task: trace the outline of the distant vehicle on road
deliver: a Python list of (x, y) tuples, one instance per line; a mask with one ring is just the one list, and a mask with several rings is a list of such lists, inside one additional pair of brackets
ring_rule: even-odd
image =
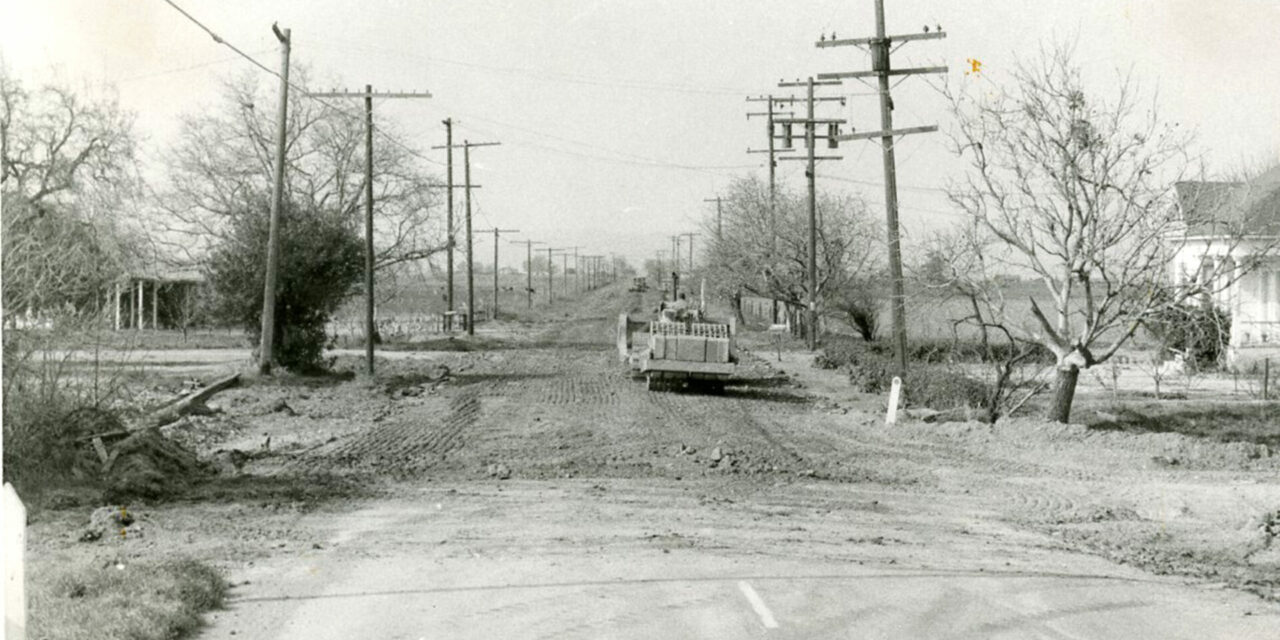
[(644, 292), (648, 291), (647, 278), (640, 275), (640, 277), (634, 277), (632, 286), (627, 290), (631, 292)]

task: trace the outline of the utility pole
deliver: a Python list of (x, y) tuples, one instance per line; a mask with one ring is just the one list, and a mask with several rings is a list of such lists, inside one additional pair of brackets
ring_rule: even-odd
[[(777, 154), (793, 151), (791, 146), (778, 151), (775, 142), (775, 117), (782, 114), (775, 112), (775, 106), (788, 105), (793, 107), (797, 99), (792, 95), (782, 96), (777, 96), (770, 94), (757, 97), (748, 97), (746, 102), (765, 102), (768, 109), (764, 112), (748, 112), (747, 118), (758, 117), (766, 117), (768, 146), (766, 150), (758, 150), (748, 149), (747, 153), (767, 153), (769, 157), (769, 193), (771, 234), (773, 250), (776, 254), (777, 233), (776, 212), (776, 182)], [(794, 117), (794, 112), (787, 112), (787, 116)], [(837, 98), (822, 98), (819, 100), (833, 100)], [(790, 123), (785, 127), (790, 130)]]
[(553, 255), (564, 252), (566, 248), (558, 248), (546, 247), (547, 255), (548, 302), (549, 305), (553, 305), (554, 301), (553, 292)]
[(532, 246), (535, 244), (544, 244), (544, 242), (528, 240), (522, 241), (510, 241), (511, 244), (522, 244), (526, 245), (527, 252), (526, 265), (526, 269), (527, 283), (526, 288), (528, 308), (531, 309), (532, 307), (533, 294), (534, 290), (532, 286)]
[(518, 233), (518, 230), (502, 229), (496, 227), (491, 230), (494, 235), (494, 264), (493, 291), (494, 299), (492, 315), (494, 320), (497, 320), (498, 308), (499, 282), (499, 267), (498, 263), (499, 253), (499, 236), (503, 233)]
[[(717, 197), (704, 199), (703, 202), (716, 202), (716, 240), (722, 240), (722, 198), (718, 195)], [(775, 237), (776, 235), (776, 228), (775, 230)]]
[(453, 119), (449, 118), (442, 121), (446, 129), (447, 171), (447, 311), (445, 318), (445, 331), (451, 331), (454, 312), (454, 257), (455, 245), (454, 212), (453, 153), (452, 133)]
[(582, 290), (581, 273), (581, 267), (578, 253), (579, 247), (573, 247), (573, 254), (575, 262), (575, 289), (578, 294), (581, 294)]
[(693, 237), (700, 235), (695, 232), (687, 232), (679, 235), (688, 238), (689, 271), (692, 272), (694, 268)]
[[(816, 156), (817, 138), (822, 137), (827, 139), (829, 148), (838, 148), (839, 125), (845, 123), (845, 119), (819, 119), (815, 117), (815, 86), (839, 85), (840, 81), (816, 81), (810, 76), (806, 81), (782, 82), (779, 87), (805, 86), (807, 93), (805, 118), (790, 118), (778, 120), (786, 125), (799, 123), (805, 126), (805, 142), (807, 154), (804, 158), (784, 157), (783, 160), (805, 160), (808, 191), (808, 240), (807, 261), (808, 317), (807, 346), (810, 351), (816, 350), (817, 343), (818, 317), (816, 306), (817, 288), (816, 255), (817, 251), (816, 182), (816, 162), (820, 160), (839, 160), (841, 156)], [(792, 147), (790, 127), (786, 126), (783, 138), (786, 148)], [(826, 135), (819, 135), (816, 130), (818, 124), (824, 124), (828, 127)]]
[(430, 92), (389, 92), (375, 93), (370, 85), (366, 84), (364, 91), (352, 91), (310, 93), (310, 97), (351, 98), (349, 97), (363, 98), (366, 112), (365, 151), (365, 238), (366, 338), (366, 355), (367, 373), (371, 378), (374, 374), (374, 341), (375, 333), (374, 270), (375, 262), (373, 240), (373, 98), (387, 99), (394, 98), (432, 98)]
[(605, 256), (599, 255), (582, 256), (587, 262), (587, 290), (590, 291), (600, 287), (599, 279), (600, 261)]
[(885, 179), (885, 196), (890, 265), (892, 284), (892, 313), (895, 357), (900, 378), (907, 376), (905, 301), (904, 280), (901, 255), (894, 147), (895, 138), (904, 135), (937, 131), (936, 125), (893, 130), (892, 113), (894, 108), (889, 80), (890, 76), (906, 76), (947, 72), (947, 66), (904, 68), (892, 68), (890, 58), (894, 45), (919, 40), (941, 39), (947, 36), (940, 26), (933, 32), (886, 36), (885, 29), (884, 0), (875, 0), (876, 36), (843, 40), (821, 38), (815, 45), (820, 48), (846, 46), (867, 47), (872, 55), (872, 70), (864, 71), (818, 74), (821, 79), (849, 79), (877, 78), (882, 130), (837, 137), (840, 141), (878, 138), (881, 142)]
[[(273, 191), (270, 209), (266, 272), (264, 279), (264, 297), (261, 323), (258, 371), (265, 376), (271, 372), (274, 352), (275, 306), (279, 257), (279, 222), (282, 206), (287, 122), (289, 60), (291, 47), (291, 30), (287, 28), (280, 30), (273, 22), (272, 29), (281, 45), (281, 81), (277, 123)], [(119, 325), (119, 307), (117, 299), (117, 326)]]
[(472, 228), (471, 190), (481, 186), (471, 184), (469, 154), (471, 147), (498, 146), (501, 142), (486, 142), (472, 143), (465, 140), (461, 145), (432, 146), (433, 149), (460, 147), (464, 149), (464, 189), (466, 217), (467, 277), (468, 298), (467, 303), (467, 332), (469, 336), (474, 336), (474, 273), (473, 256), (474, 252)]
[[(748, 112), (747, 118), (766, 116), (768, 146), (767, 150), (758, 150), (748, 149), (748, 153), (769, 153), (769, 204), (771, 247), (771, 259), (778, 259), (778, 239), (776, 193), (776, 182), (777, 154), (790, 152), (794, 150), (790, 143), (780, 150), (776, 148), (775, 121), (784, 115), (774, 109), (785, 105), (792, 109), (798, 101), (804, 100), (791, 95), (779, 95), (769, 94), (753, 98), (748, 96), (747, 102), (765, 102), (767, 106), (766, 112)], [(814, 97), (815, 102), (837, 101), (844, 107), (846, 102), (844, 97)], [(772, 321), (777, 322), (779, 306), (777, 299), (772, 296)], [(786, 137), (789, 141), (793, 122), (784, 122), (783, 126)], [(794, 118), (794, 111), (788, 111), (784, 117)]]
[[(572, 247), (564, 247), (558, 251), (563, 251), (562, 255), (562, 287), (566, 293), (570, 292), (568, 281), (568, 267), (567, 263), (569, 255), (572, 253), (576, 260), (578, 250), (582, 248), (581, 246), (574, 246)], [(576, 281), (576, 272), (575, 279)]]

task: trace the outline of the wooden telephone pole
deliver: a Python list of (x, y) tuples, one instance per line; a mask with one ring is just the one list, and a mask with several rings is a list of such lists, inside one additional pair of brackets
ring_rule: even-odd
[[(776, 148), (775, 137), (775, 118), (783, 114), (775, 112), (775, 107), (785, 104), (793, 107), (797, 98), (791, 95), (783, 96), (777, 96), (771, 94), (755, 97), (748, 97), (747, 102), (751, 103), (766, 102), (767, 110), (763, 112), (747, 112), (747, 118), (758, 117), (766, 117), (768, 146), (766, 150), (754, 150), (749, 148), (747, 153), (767, 153), (769, 157), (769, 197), (771, 234), (773, 250), (776, 254), (777, 235), (776, 214), (776, 182), (777, 154), (793, 151), (793, 148), (789, 147), (780, 150)], [(787, 111), (786, 117), (794, 117), (794, 112)], [(825, 100), (830, 98), (823, 98), (819, 100)]]
[(877, 77), (882, 130), (837, 137), (841, 141), (879, 138), (881, 144), (885, 178), (885, 197), (890, 266), (892, 283), (892, 313), (895, 355), (899, 376), (905, 379), (907, 375), (905, 301), (904, 280), (901, 254), (894, 146), (895, 138), (904, 135), (937, 131), (936, 125), (893, 129), (892, 112), (894, 108), (889, 80), (890, 76), (906, 76), (947, 72), (948, 66), (937, 66), (895, 69), (891, 66), (890, 57), (895, 45), (912, 41), (939, 39), (946, 37), (940, 26), (933, 32), (886, 36), (885, 29), (884, 0), (875, 0), (876, 35), (872, 37), (839, 40), (822, 38), (815, 45), (820, 48), (844, 46), (855, 46), (869, 49), (872, 56), (872, 70), (819, 74), (818, 78), (835, 80)]
[(452, 118), (448, 118), (442, 121), (446, 129), (447, 183), (447, 277), (447, 312), (445, 316), (445, 331), (451, 331), (455, 308), (454, 261), (455, 242), (454, 211), (453, 153), (452, 130), (454, 122)]
[(352, 91), (309, 93), (311, 97), (325, 98), (363, 98), (366, 112), (365, 205), (365, 255), (366, 321), (366, 352), (367, 374), (372, 377), (374, 373), (374, 340), (375, 334), (374, 313), (375, 309), (374, 294), (374, 267), (375, 263), (373, 238), (373, 98), (386, 99), (420, 99), (433, 97), (429, 92), (387, 92), (375, 93), (371, 85), (366, 85), (364, 91)]
[(468, 306), (467, 313), (467, 332), (469, 336), (474, 335), (474, 266), (473, 262), (474, 252), (472, 226), (472, 220), (471, 191), (481, 185), (473, 185), (471, 181), (469, 156), (471, 147), (498, 146), (501, 142), (485, 142), (473, 143), (466, 140), (460, 145), (433, 146), (432, 149), (461, 147), (464, 151), (464, 178), (466, 221), (467, 273)]
[(518, 233), (520, 230), (502, 229), (495, 227), (491, 231), (494, 235), (494, 261), (493, 266), (494, 270), (493, 285), (493, 304), (492, 317), (496, 321), (498, 312), (499, 278), (499, 266), (498, 262), (499, 256), (499, 236), (503, 233)]
[[(805, 157), (784, 157), (783, 160), (803, 160), (807, 162), (806, 173), (808, 188), (808, 236), (807, 275), (808, 303), (807, 316), (808, 320), (807, 345), (810, 351), (815, 351), (817, 344), (818, 317), (816, 304), (817, 296), (817, 273), (816, 264), (817, 242), (816, 193), (816, 162), (820, 160), (840, 160), (840, 156), (816, 156), (817, 138), (827, 138), (829, 148), (838, 148), (839, 125), (845, 123), (845, 119), (819, 119), (815, 117), (815, 105), (819, 100), (815, 95), (815, 86), (840, 85), (838, 80), (815, 81), (813, 76), (804, 81), (778, 83), (782, 87), (804, 86), (807, 90), (806, 117), (778, 119), (784, 126), (783, 140), (787, 149), (792, 146), (790, 124), (803, 124), (805, 129), (805, 143), (807, 152)], [(817, 134), (817, 124), (826, 124), (827, 134)]]
[(717, 197), (704, 199), (703, 202), (716, 202), (716, 240), (722, 240), (722, 197), (718, 196)]
[(522, 241), (511, 241), (511, 244), (525, 244), (527, 250), (526, 269), (527, 283), (526, 288), (528, 308), (532, 308), (533, 295), (534, 291), (532, 284), (532, 246), (536, 244), (544, 244), (544, 242), (528, 240)]
[(553, 289), (553, 254), (562, 254), (568, 250), (565, 248), (558, 248), (546, 247), (548, 262), (547, 272), (548, 286), (548, 302), (549, 306), (554, 304)]
[[(289, 62), (291, 46), (291, 30), (287, 28), (281, 30), (273, 23), (272, 29), (280, 43), (282, 60), (279, 104), (277, 118), (276, 152), (274, 160), (273, 192), (270, 210), (266, 271), (265, 273), (263, 309), (261, 319), (260, 343), (258, 369), (260, 374), (266, 375), (271, 372), (274, 352), (275, 306), (279, 257), (279, 221), (282, 206), (288, 107), (289, 76)], [(119, 304), (117, 299), (116, 310), (116, 325), (119, 329)]]
[(688, 237), (688, 253), (689, 261), (688, 263), (690, 272), (692, 272), (694, 268), (693, 238), (701, 234), (694, 232), (687, 232), (679, 235), (682, 237)]

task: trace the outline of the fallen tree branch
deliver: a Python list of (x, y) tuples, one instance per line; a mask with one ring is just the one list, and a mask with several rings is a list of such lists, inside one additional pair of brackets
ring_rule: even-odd
[(218, 392), (234, 386), (239, 382), (240, 374), (236, 373), (218, 380), (148, 415), (137, 424), (130, 427), (129, 431), (133, 432), (147, 428), (160, 427), (175, 422), (186, 415), (208, 409), (203, 404)]

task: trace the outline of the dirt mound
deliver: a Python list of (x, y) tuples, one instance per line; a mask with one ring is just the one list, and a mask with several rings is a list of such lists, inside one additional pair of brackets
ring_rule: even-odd
[(83, 542), (90, 542), (105, 539), (139, 537), (143, 535), (142, 519), (137, 513), (122, 505), (101, 506), (91, 513), (88, 526), (80, 532), (78, 539)]
[(155, 500), (173, 496), (183, 491), (193, 483), (209, 475), (208, 466), (198, 460), (192, 451), (165, 437), (156, 429), (147, 429), (131, 435), (113, 448), (113, 460), (106, 474), (106, 495), (111, 502), (126, 502), (131, 499), (142, 499)]

